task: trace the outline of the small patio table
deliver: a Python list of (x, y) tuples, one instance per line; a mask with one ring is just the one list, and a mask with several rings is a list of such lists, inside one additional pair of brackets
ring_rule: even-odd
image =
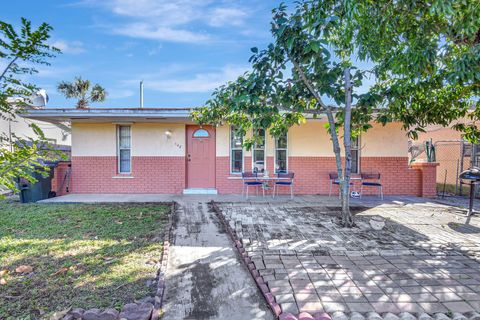
[[(287, 180), (291, 180), (290, 178), (273, 176), (265, 176), (260, 174), (255, 178), (250, 179), (253, 181), (259, 181), (264, 182), (264, 185), (262, 186), (263, 190), (273, 190), (273, 189), (268, 183), (268, 182), (273, 181)], [(231, 180), (242, 180), (242, 177), (240, 176), (231, 176), (227, 178)]]
[(291, 178), (284, 177), (270, 176), (259, 175), (258, 177), (257, 175), (257, 180), (263, 182), (262, 188), (266, 191), (271, 190), (273, 190), (273, 187), (268, 183), (271, 182), (271, 181), (275, 183), (276, 181), (287, 180), (291, 180)]

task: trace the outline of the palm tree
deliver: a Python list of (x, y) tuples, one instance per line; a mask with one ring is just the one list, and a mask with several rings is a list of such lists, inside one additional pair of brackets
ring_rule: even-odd
[(103, 102), (106, 98), (108, 94), (103, 87), (98, 84), (96, 84), (90, 89), (91, 84), (89, 80), (84, 80), (80, 77), (75, 77), (74, 81), (72, 82), (63, 81), (59, 83), (57, 87), (58, 91), (62, 93), (67, 99), (74, 98), (78, 99), (76, 106), (79, 109), (84, 109), (88, 108), (89, 102)]

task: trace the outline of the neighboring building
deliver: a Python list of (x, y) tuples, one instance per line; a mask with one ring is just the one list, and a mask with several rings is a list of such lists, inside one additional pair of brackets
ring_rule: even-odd
[(56, 146), (71, 146), (70, 128), (68, 122), (66, 124), (61, 122), (51, 123), (24, 118), (19, 115), (22, 113), (27, 113), (31, 110), (39, 110), (44, 109), (48, 101), (48, 96), (45, 90), (41, 89), (30, 97), (26, 98), (19, 97), (7, 98), (7, 102), (15, 113), (15, 116), (11, 115), (6, 115), (0, 118), (0, 132), (8, 136), (9, 140), (12, 141), (12, 137), (14, 136), (21, 138), (37, 138), (35, 133), (31, 127), (32, 123), (38, 126), (43, 132), (47, 140), (52, 144)]
[[(431, 142), (435, 148), (435, 161), (439, 164), (437, 168), (437, 177), (438, 191), (443, 192), (444, 188), (446, 192), (456, 194), (465, 193), (465, 190), (460, 190), (466, 186), (462, 186), (458, 177), (463, 170), (469, 169), (472, 163), (471, 157), (472, 149), (472, 144), (463, 140), (462, 133), (451, 128), (452, 123), (447, 127), (436, 125), (430, 125), (424, 128), (425, 132), (419, 132), (417, 141), (410, 141), (414, 145), (420, 150), (424, 149), (425, 142)], [(415, 161), (425, 161), (427, 157), (425, 152), (415, 156)], [(480, 154), (480, 147), (476, 146), (476, 155), (474, 162), (477, 166), (479, 164)], [(468, 123), (468, 120), (465, 119), (454, 122), (463, 122)]]
[(60, 123), (56, 124), (33, 120), (24, 118), (18, 115), (13, 119), (0, 119), (0, 132), (4, 133), (11, 137), (13, 134), (21, 138), (36, 138), (35, 134), (30, 125), (32, 123), (36, 124), (43, 132), (47, 140), (54, 145), (71, 146), (71, 136), (70, 129), (67, 125)]
[[(38, 138), (31, 127), (32, 123), (38, 126), (43, 132), (48, 142), (52, 144), (56, 150), (62, 151), (62, 152), (68, 160), (70, 156), (71, 134), (69, 124), (61, 123), (52, 123), (24, 118), (17, 114), (15, 117), (11, 116), (8, 118), (0, 117), (0, 133), (9, 139), (9, 143), (4, 146), (7, 148), (13, 148), (12, 145), (15, 140), (13, 137), (25, 139), (31, 138), (34, 139)], [(0, 185), (0, 194), (9, 194), (11, 191)], [(39, 109), (31, 109), (35, 111)]]
[[(242, 149), (242, 138), (235, 136), (235, 131), (229, 126), (212, 127), (195, 125), (189, 118), (190, 109), (147, 108), (143, 109), (54, 109), (32, 110), (23, 117), (54, 123), (70, 121), (72, 130), (72, 148), (70, 192), (75, 193), (218, 193), (223, 194), (242, 193), (241, 171), (267, 171), (273, 176), (277, 170), (287, 170), (295, 173), (294, 193), (299, 194), (328, 194), (330, 185), (328, 173), (336, 171), (330, 137), (325, 128), (325, 120), (309, 120), (306, 124), (292, 127), (284, 138), (273, 139), (264, 129), (260, 133), (266, 135), (265, 144), (256, 146), (250, 152)], [(435, 196), (435, 164), (425, 163), (408, 164), (408, 140), (399, 123), (392, 123), (385, 126), (376, 124), (355, 142), (353, 172), (381, 172), (385, 195), (398, 195)], [(59, 195), (66, 190), (56, 190)]]

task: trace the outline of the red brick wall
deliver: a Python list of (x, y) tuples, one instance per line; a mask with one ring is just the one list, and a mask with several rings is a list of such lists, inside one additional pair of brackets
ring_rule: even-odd
[[(361, 170), (364, 172), (380, 172), (383, 186), (384, 195), (410, 195), (423, 196), (422, 181), (422, 171), (408, 166), (408, 157), (363, 157), (361, 160)], [(336, 170), (334, 158), (330, 157), (289, 157), (288, 170), (295, 173), (294, 188), (295, 194), (328, 194), (329, 190), (329, 182), (328, 173)], [(240, 193), (242, 185), (241, 181), (227, 178), (233, 176), (229, 174), (229, 157), (217, 157), (217, 189), (220, 194)], [(273, 157), (267, 157), (267, 167), (271, 175), (273, 174)], [(370, 187), (363, 190), (364, 194), (376, 194), (378, 189)], [(244, 159), (247, 167), (251, 162), (251, 158), (249, 157)], [(289, 188), (282, 188), (280, 193), (289, 193)], [(360, 184), (358, 180), (355, 182), (358, 192), (360, 189)], [(334, 195), (338, 191), (338, 187), (333, 186), (333, 191)], [(435, 183), (428, 182), (435, 188)]]
[(414, 162), (411, 167), (421, 172), (421, 187), (422, 185), (421, 194), (422, 197), (432, 198), (436, 196), (436, 172), (438, 163), (430, 163)]
[[(182, 192), (185, 187), (185, 157), (132, 157), (132, 178), (112, 178), (117, 175), (117, 157), (72, 157), (72, 181), (70, 189), (72, 193), (168, 193), (177, 194)], [(417, 164), (409, 167), (407, 157), (362, 157), (361, 162), (361, 171), (366, 172), (381, 172), (384, 195), (411, 195), (428, 197), (435, 196), (436, 164)], [(333, 157), (289, 157), (289, 171), (295, 172), (295, 179), (294, 194), (329, 194), (329, 184), (328, 173), (336, 170)], [(228, 178), (241, 176), (230, 174), (230, 157), (216, 157), (216, 188), (220, 194), (240, 194), (242, 190), (242, 180)], [(267, 157), (267, 168), (273, 176), (273, 157)], [(245, 157), (245, 170), (251, 170), (251, 157)], [(364, 194), (377, 194), (376, 188), (364, 188)], [(289, 193), (289, 188), (282, 188), (280, 193)], [(359, 181), (355, 181), (357, 190), (360, 190)], [(333, 188), (334, 195), (338, 192), (338, 186)], [(64, 177), (61, 172), (58, 177)], [(60, 186), (58, 181), (55, 186)]]
[(72, 181), (71, 188), (73, 193), (181, 193), (185, 187), (185, 157), (132, 157), (132, 178), (112, 178), (115, 176), (121, 176), (117, 172), (117, 157), (85, 157), (72, 157)]
[(269, 156), (267, 157), (266, 158), (266, 168), (269, 172), (269, 175), (273, 175), (275, 173), (274, 164), (274, 157)]
[[(408, 164), (408, 157), (366, 157), (361, 159), (361, 171), (366, 172), (380, 172), (383, 186), (383, 191), (385, 195), (409, 195), (422, 196), (422, 173), (418, 170), (411, 168)], [(369, 187), (370, 192), (364, 189), (365, 194), (371, 194), (377, 192), (376, 188)]]
[(52, 181), (52, 189), (56, 194), (58, 196), (64, 195), (68, 193), (67, 191), (68, 183), (70, 179), (69, 177), (65, 178), (66, 173), (71, 163), (70, 161), (62, 161), (58, 163), (58, 164), (54, 169), (54, 173)]
[[(221, 157), (216, 157), (216, 187), (219, 194), (242, 194), (242, 181), (238, 179), (228, 179), (234, 177), (241, 177), (241, 174), (230, 174), (230, 157), (226, 156)], [(245, 171), (251, 171), (252, 157), (244, 157), (244, 165)]]

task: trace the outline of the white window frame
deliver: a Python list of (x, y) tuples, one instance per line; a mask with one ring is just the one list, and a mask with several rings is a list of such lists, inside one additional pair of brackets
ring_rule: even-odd
[(256, 144), (256, 142), (252, 148), (252, 161), (251, 165), (252, 171), (253, 173), (255, 166), (255, 151), (259, 150), (261, 151), (263, 150), (264, 155), (263, 159), (264, 165), (264, 171), (267, 170), (266, 162), (267, 158), (267, 144), (266, 137), (267, 133), (265, 129), (254, 129), (257, 130), (263, 130), (264, 132), (264, 139), (263, 148), (257, 148)]
[[(360, 174), (361, 166), (360, 164), (361, 158), (360, 154), (361, 150), (361, 136), (358, 136), (354, 139), (357, 139), (357, 144), (356, 148), (352, 148), (351, 146), (351, 152), (352, 150), (356, 151), (357, 157), (356, 161), (357, 165), (356, 171), (355, 173), (352, 166), (351, 170), (351, 173), (358, 174)], [(352, 158), (353, 160), (353, 157)]]
[[(130, 125), (125, 125), (121, 124), (123, 125), (117, 125), (117, 173), (120, 174), (131, 174), (132, 172), (132, 126)], [(120, 127), (129, 127), (130, 135), (130, 148), (121, 148), (120, 145)], [(121, 150), (130, 150), (130, 157), (129, 162), (130, 160), (130, 167), (129, 165), (130, 170), (127, 172), (122, 172), (121, 169)]]
[(276, 168), (277, 154), (277, 150), (285, 150), (286, 152), (286, 170), (288, 173), (289, 161), (289, 153), (288, 149), (289, 145), (289, 136), (288, 131), (286, 135), (287, 143), (287, 147), (285, 148), (277, 148), (277, 138), (274, 139), (274, 168), (275, 174), (278, 173)]
[[(232, 138), (234, 127), (232, 124), (229, 128), (229, 160), (230, 174), (239, 175), (244, 171), (244, 163), (245, 153), (243, 149), (243, 137), (242, 140), (242, 146), (240, 147), (236, 147), (232, 146)], [(242, 165), (241, 172), (233, 172), (233, 163), (232, 159), (233, 159), (232, 155), (232, 151), (234, 151), (235, 150), (240, 150), (242, 153)]]

